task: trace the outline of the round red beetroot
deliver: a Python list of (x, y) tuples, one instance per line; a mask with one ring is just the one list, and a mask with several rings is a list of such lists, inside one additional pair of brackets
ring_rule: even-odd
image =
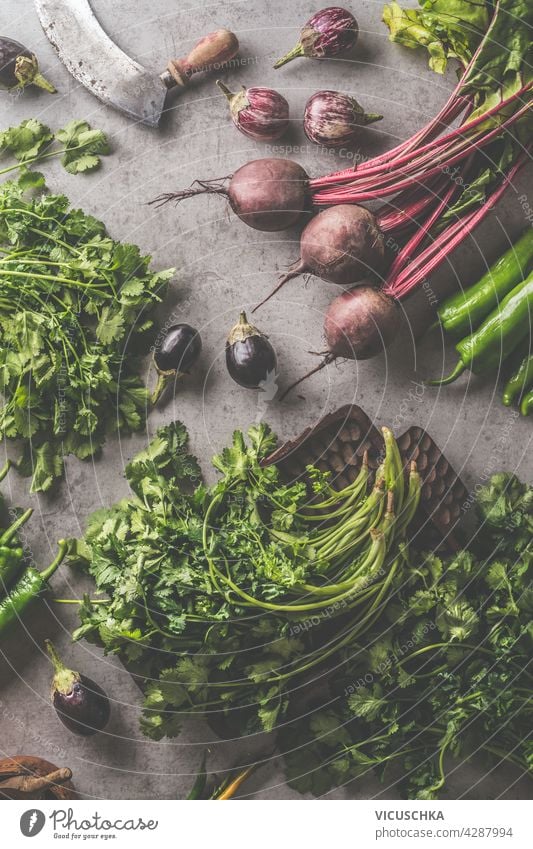
[(249, 226), (255, 229), (272, 232), (286, 229), (296, 224), (304, 212), (308, 198), (309, 177), (301, 166), (290, 160), (278, 158), (264, 158), (249, 162), (240, 168), (230, 177), (207, 180), (197, 180), (190, 188), (176, 192), (164, 193), (150, 202), (160, 205), (173, 201), (177, 203), (185, 199), (203, 194), (217, 194), (227, 197), (234, 212)]
[(328, 350), (335, 358), (366, 359), (375, 356), (386, 348), (394, 338), (399, 328), (400, 312), (395, 302), (379, 290), (369, 286), (360, 286), (343, 293), (332, 302), (326, 314), (324, 325), (324, 329)]
[(266, 303), (289, 280), (304, 274), (312, 274), (326, 281), (344, 286), (353, 284), (375, 272), (379, 272), (383, 263), (384, 251), (384, 239), (376, 218), (372, 212), (361, 206), (353, 204), (341, 204), (329, 208), (315, 216), (303, 230), (300, 241), (300, 257), (280, 279), (276, 287), (254, 310)]
[(283, 96), (273, 89), (262, 87), (243, 88), (239, 93), (232, 93), (219, 79), (216, 83), (229, 101), (233, 123), (245, 135), (259, 141), (273, 141), (279, 139), (287, 130), (289, 123), (289, 104)]
[(384, 293), (370, 286), (359, 286), (343, 293), (332, 301), (327, 311), (324, 323), (324, 332), (327, 344), (327, 349), (320, 363), (288, 387), (281, 396), (281, 401), (299, 385), (311, 376), (338, 359), (368, 359), (384, 351), (396, 336), (400, 323), (400, 311), (395, 301)]
[(247, 224), (253, 228), (265, 231), (278, 231), (293, 226), (301, 216), (305, 208), (307, 198), (308, 176), (302, 167), (293, 161), (277, 158), (267, 158), (249, 162), (236, 171), (231, 180), (228, 192), (230, 204), (235, 213)]

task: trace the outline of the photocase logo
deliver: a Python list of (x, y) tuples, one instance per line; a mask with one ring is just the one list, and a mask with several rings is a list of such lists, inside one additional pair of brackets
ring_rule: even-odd
[(46, 820), (45, 814), (41, 811), (37, 809), (31, 809), (22, 814), (20, 821), (20, 828), (23, 835), (27, 837), (33, 837), (39, 834), (42, 830), (45, 824)]

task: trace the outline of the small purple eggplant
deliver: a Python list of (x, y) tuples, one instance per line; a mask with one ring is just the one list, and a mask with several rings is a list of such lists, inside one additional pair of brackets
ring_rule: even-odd
[(169, 382), (188, 374), (190, 370), (197, 360), (202, 350), (202, 341), (200, 335), (196, 329), (185, 323), (180, 323), (170, 327), (161, 341), (157, 343), (153, 356), (153, 360), (158, 376), (158, 380), (154, 391), (151, 397), (151, 403), (155, 406)]
[(229, 374), (236, 383), (245, 388), (254, 389), (260, 389), (275, 376), (277, 365), (276, 353), (268, 338), (255, 327), (249, 323), (245, 313), (241, 312), (238, 323), (232, 328), (226, 343), (226, 363)]
[(240, 92), (235, 93), (231, 92), (226, 85), (217, 79), (217, 85), (226, 97), (229, 103), (233, 122), (238, 130), (252, 139), (260, 141), (276, 141), (287, 131), (289, 124), (289, 104), (283, 96), (273, 89), (262, 87), (243, 88)]
[(110, 703), (105, 693), (95, 682), (75, 671), (69, 669), (64, 666), (51, 642), (47, 639), (46, 647), (54, 667), (54, 676), (52, 684), (52, 703), (61, 722), (72, 732), (81, 736), (92, 736), (106, 727), (110, 717)]
[(310, 140), (322, 146), (335, 148), (348, 147), (356, 141), (360, 133), (361, 128), (377, 121), (382, 120), (383, 116), (375, 113), (366, 113), (355, 99), (339, 92), (328, 90), (316, 92), (307, 102), (304, 115), (304, 131)]
[(318, 59), (328, 58), (353, 48), (357, 41), (359, 29), (357, 21), (350, 12), (341, 7), (328, 7), (319, 11), (309, 19), (301, 30), (300, 39), (292, 50), (274, 64), (275, 70), (296, 58), (303, 57)]
[(56, 89), (39, 71), (39, 65), (35, 54), (18, 42), (8, 38), (0, 36), (0, 88), (11, 90), (22, 89), (31, 84), (39, 87), (51, 93), (55, 93)]

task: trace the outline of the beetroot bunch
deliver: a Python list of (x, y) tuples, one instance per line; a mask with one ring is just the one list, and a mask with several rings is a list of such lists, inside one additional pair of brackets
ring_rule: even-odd
[[(457, 21), (437, 14), (433, 22), (414, 10), (405, 13), (393, 0), (384, 19), (391, 30), (391, 39), (410, 46), (437, 44), (445, 57), (460, 57), (463, 64), (461, 79), (439, 113), (425, 126), (393, 149), (345, 170), (311, 180), (299, 164), (276, 157), (249, 162), (225, 180), (203, 181), (184, 191), (165, 194), (158, 201), (178, 200), (209, 191), (225, 195), (239, 218), (257, 230), (275, 231), (294, 226), (315, 207), (329, 207), (307, 222), (301, 237), (300, 257), (280, 280), (274, 292), (297, 275), (309, 274), (346, 288), (365, 282), (365, 286), (342, 295), (329, 310), (325, 327), (328, 349), (323, 365), (336, 357), (361, 358), (375, 355), (391, 342), (398, 326), (397, 303), (421, 286), (490, 212), (528, 158), (533, 84), (529, 77), (527, 59), (529, 27), (533, 26), (533, 6), (526, 7), (513, 36), (507, 27), (514, 0), (498, 0), (492, 7), (482, 3), (471, 12), (468, 44), (457, 45)], [(356, 101), (334, 92), (319, 92), (311, 98), (306, 109), (305, 130), (310, 139), (325, 144), (347, 144), (360, 127), (382, 117), (365, 113)], [(298, 44), (275, 67), (299, 56), (323, 59), (353, 47), (359, 30), (351, 14), (336, 6), (319, 12), (304, 26)], [(247, 110), (265, 101), (262, 95), (254, 105), (248, 91), (233, 120), (245, 123)], [(279, 122), (286, 118), (282, 101), (274, 98)], [(371, 201), (381, 204), (375, 213), (362, 206)], [(385, 242), (394, 245), (394, 255), (386, 255)], [(432, 68), (442, 71), (446, 63), (436, 64), (432, 53)]]

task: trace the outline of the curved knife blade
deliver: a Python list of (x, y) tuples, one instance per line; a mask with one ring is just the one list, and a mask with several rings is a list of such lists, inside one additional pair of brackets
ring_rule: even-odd
[(43, 29), (62, 61), (73, 76), (99, 99), (147, 125), (154, 127), (158, 125), (163, 109), (167, 90), (158, 74), (147, 70), (124, 53), (105, 32), (97, 20), (87, 0), (35, 0), (36, 9)]

